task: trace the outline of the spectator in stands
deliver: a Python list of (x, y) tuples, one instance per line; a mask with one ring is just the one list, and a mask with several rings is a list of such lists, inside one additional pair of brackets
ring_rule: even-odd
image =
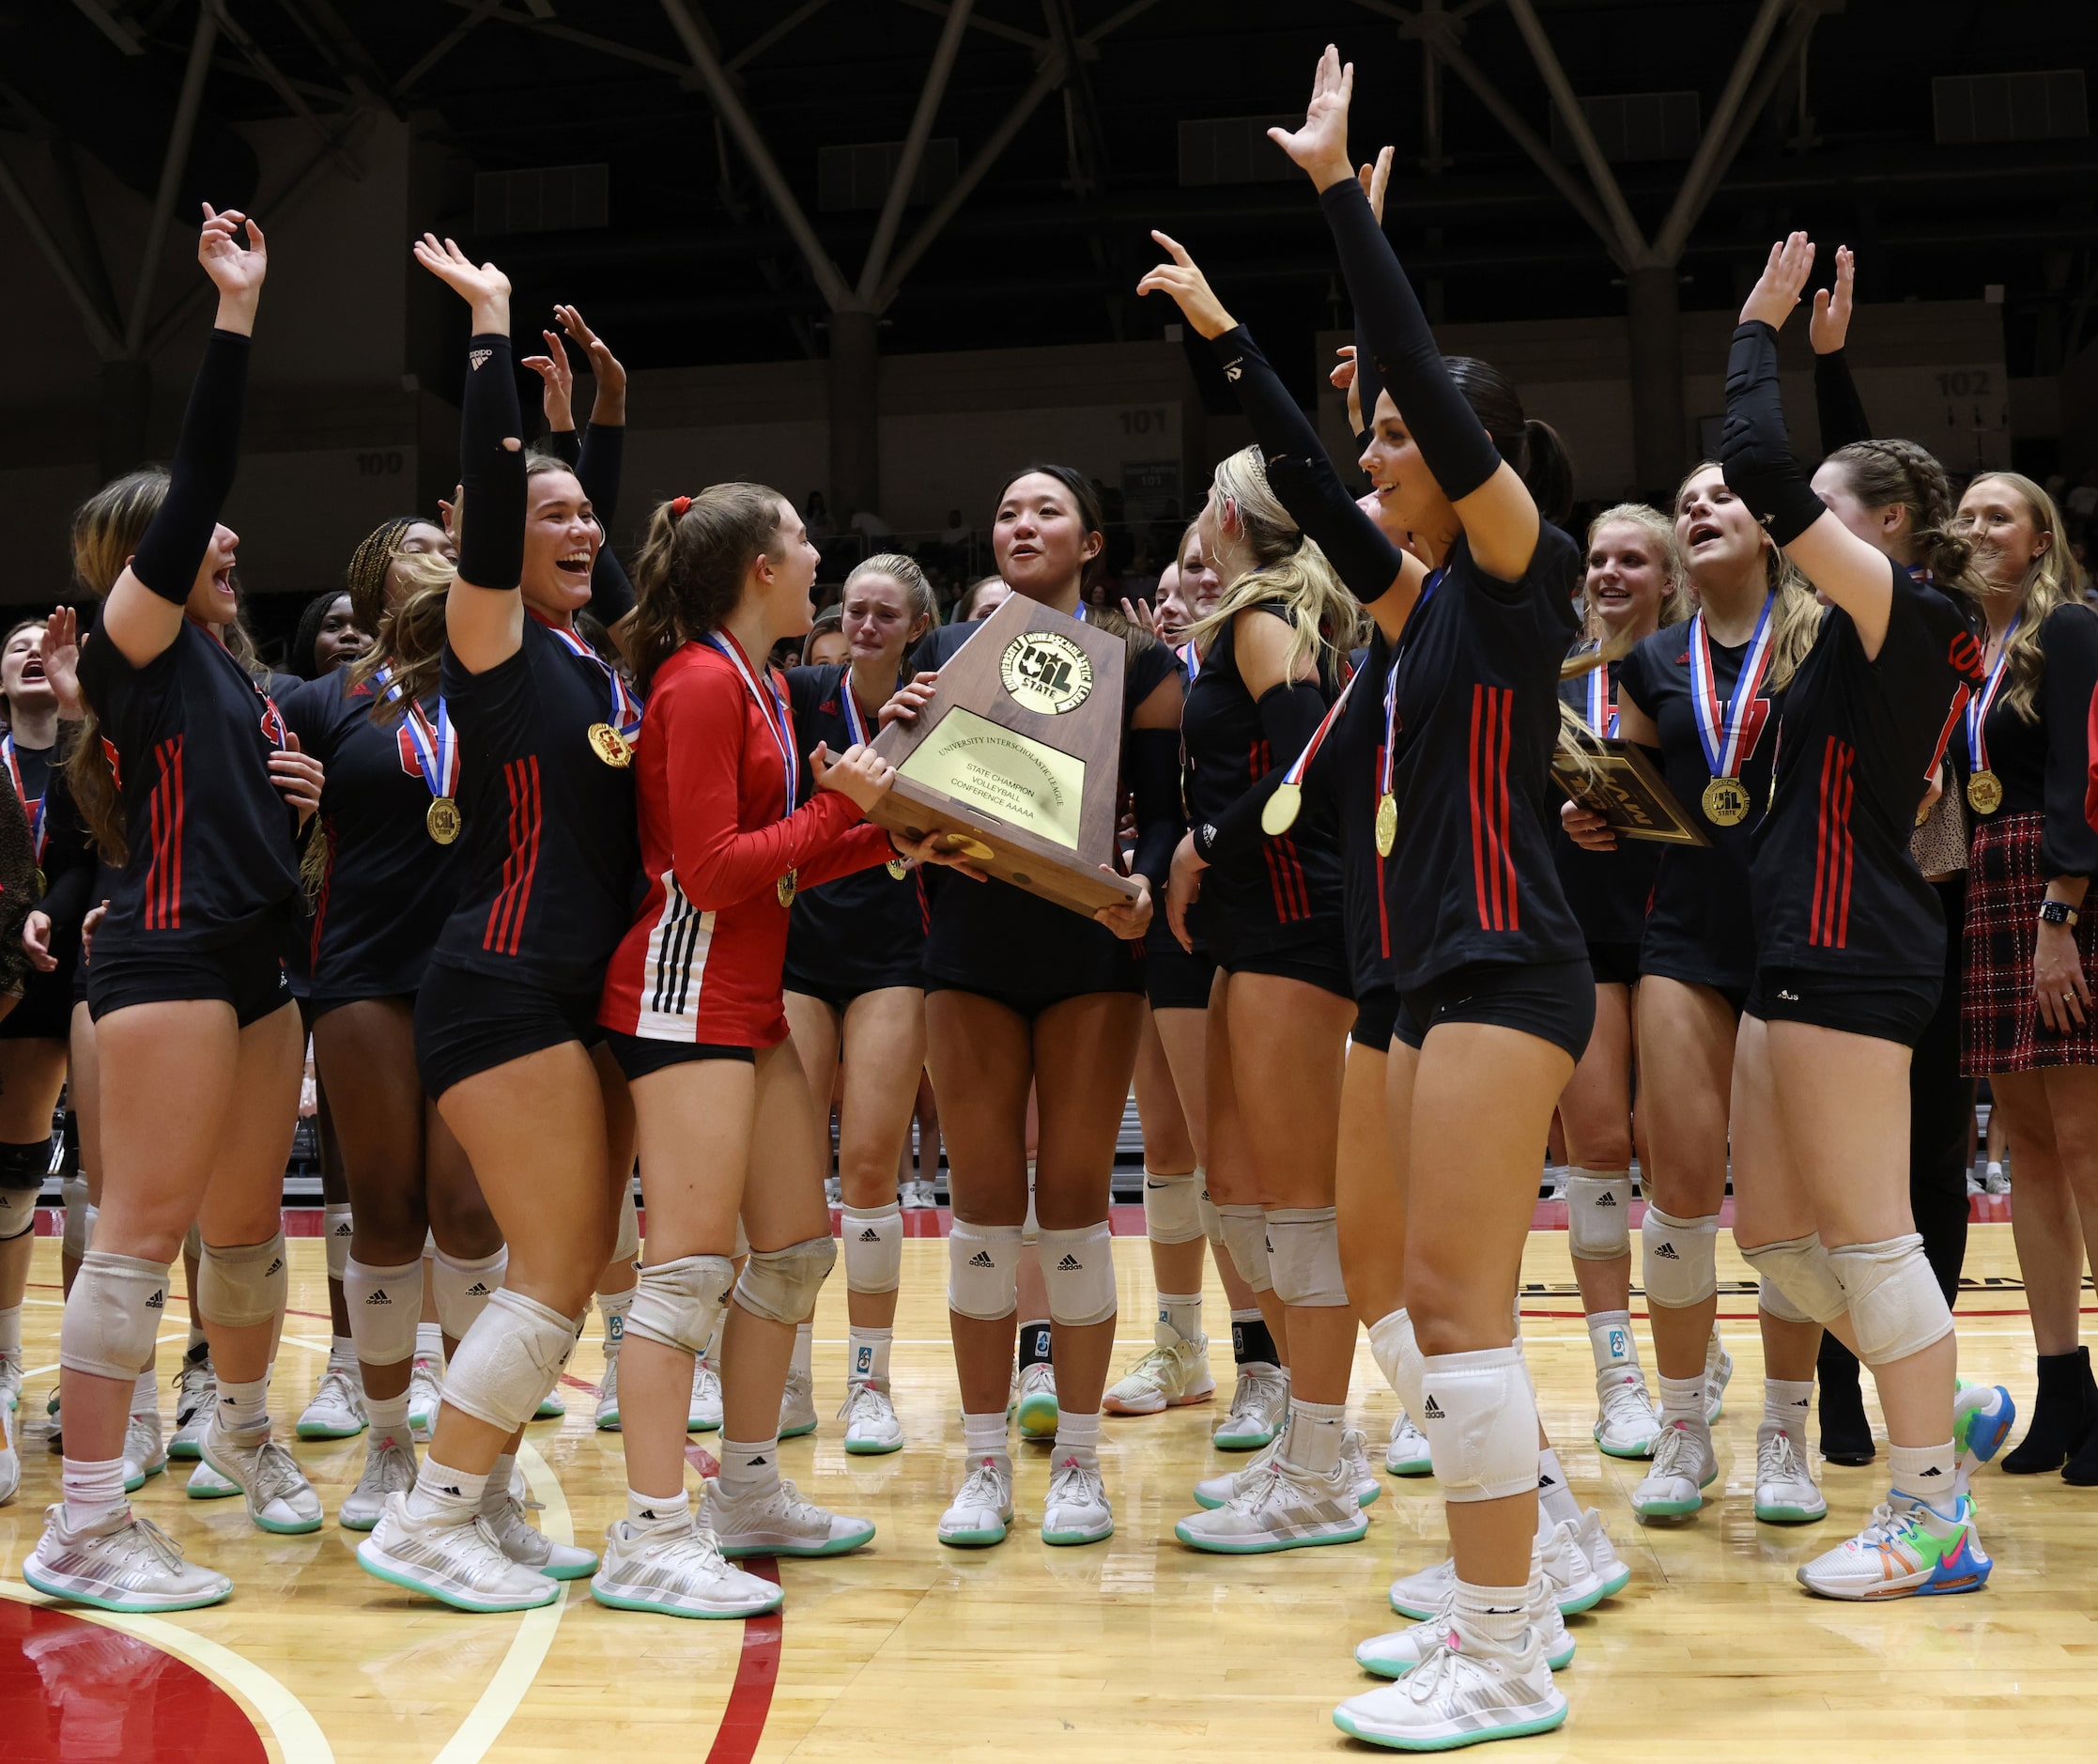
[(820, 489), (810, 489), (803, 512), (805, 528), (810, 541), (818, 545), (834, 535), (835, 530), (830, 521), (825, 498)]

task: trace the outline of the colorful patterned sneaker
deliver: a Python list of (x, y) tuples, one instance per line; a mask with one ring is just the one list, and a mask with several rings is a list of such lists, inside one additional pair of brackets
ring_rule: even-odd
[(938, 1522), (939, 1542), (960, 1548), (987, 1547), (1004, 1541), (1014, 1517), (1012, 1503), (1012, 1463), (1003, 1453), (985, 1456), (976, 1461), (962, 1487)]
[(1325, 1476), (1308, 1472), (1276, 1454), (1232, 1479), (1236, 1484), (1229, 1498), (1213, 1509), (1206, 1508), (1175, 1524), (1175, 1537), (1192, 1548), (1218, 1554), (1257, 1554), (1355, 1541), (1365, 1536), (1369, 1524), (1354, 1491), (1352, 1471), (1342, 1460)]
[(790, 1367), (783, 1387), (779, 1417), (779, 1436), (781, 1440), (806, 1435), (816, 1431), (818, 1418), (814, 1403), (811, 1372)]
[(376, 1577), (430, 1597), (453, 1608), (474, 1613), (499, 1613), (529, 1609), (553, 1602), (562, 1597), (561, 1583), (510, 1560), (485, 1519), (479, 1513), (466, 1521), (418, 1521), (409, 1514), (407, 1494), (391, 1495), (373, 1533), (356, 1547), (359, 1565)]
[(1957, 1385), (1954, 1402), (1954, 1446), (1966, 1472), (1992, 1461), (2001, 1448), (2016, 1417), (2015, 1404), (2005, 1386), (1961, 1383)]
[(1208, 1338), (1199, 1336), (1192, 1340), (1179, 1338), (1152, 1347), (1103, 1395), (1103, 1407), (1109, 1413), (1135, 1416), (1158, 1414), (1169, 1407), (1185, 1406), (1212, 1400), (1216, 1387), (1208, 1361)]
[(838, 1416), (846, 1422), (844, 1449), (850, 1455), (882, 1455), (898, 1451), (904, 1443), (904, 1435), (886, 1381), (855, 1381)]
[(1757, 1438), (1757, 1462), (1753, 1507), (1756, 1520), (1775, 1524), (1798, 1524), (1815, 1522), (1827, 1516), (1827, 1501), (1814, 1482), (1806, 1461), (1792, 1437), (1771, 1422), (1760, 1424)]
[(594, 1574), (599, 1565), (597, 1555), (590, 1550), (551, 1540), (526, 1520), (522, 1505), (509, 1490), (483, 1503), (482, 1516), (504, 1555), (513, 1562), (555, 1580), (574, 1580)]
[[(1442, 1606), (1434, 1615), (1404, 1629), (1373, 1638), (1359, 1645), (1354, 1651), (1358, 1665), (1379, 1676), (1393, 1679), (1404, 1677), (1421, 1663), (1427, 1650), (1448, 1633), (1455, 1617), (1454, 1582)], [(1535, 1632), (1539, 1635), (1547, 1664), (1556, 1673), (1570, 1664), (1576, 1650), (1575, 1642), (1541, 1572), (1534, 1566), (1530, 1590), (1529, 1617)]]
[(214, 1423), (207, 1429), (201, 1443), (204, 1462), (245, 1494), (252, 1522), (261, 1530), (279, 1535), (300, 1535), (319, 1529), (323, 1518), (321, 1502), (290, 1453), (271, 1438), (266, 1427), (252, 1433), (236, 1433)]
[(157, 1526), (127, 1507), (76, 1531), (68, 1527), (62, 1502), (46, 1509), (46, 1529), (23, 1567), (23, 1579), (39, 1591), (111, 1612), (151, 1613), (189, 1610), (219, 1602), (229, 1597), (234, 1585), (225, 1575), (186, 1561), (180, 1549)]
[(1050, 1363), (1038, 1361), (1018, 1369), (1009, 1408), (1017, 1420), (1022, 1438), (1039, 1443), (1053, 1442), (1059, 1417), (1054, 1366)]
[(202, 1431), (215, 1410), (217, 1394), (215, 1374), (207, 1344), (200, 1343), (187, 1352), (177, 1381), (176, 1431), (167, 1449), (171, 1460), (195, 1462), (199, 1459)]
[(343, 1365), (331, 1359), (314, 1396), (296, 1422), (296, 1436), (303, 1441), (350, 1438), (365, 1430), (367, 1423), (358, 1366), (354, 1360)]
[(435, 1363), (427, 1357), (416, 1356), (411, 1364), (409, 1416), (412, 1441), (419, 1444), (427, 1444), (441, 1402), (441, 1374)]
[(1506, 1650), (1465, 1637), (1454, 1621), (1422, 1651), (1420, 1663), (1401, 1679), (1350, 1699), (1334, 1710), (1334, 1726), (1353, 1738), (1388, 1748), (1413, 1751), (1442, 1750), (1555, 1729), (1565, 1722), (1568, 1704), (1554, 1685), (1537, 1627), (1527, 1628), (1521, 1645)]
[(158, 1412), (133, 1412), (128, 1418), (123, 1450), (125, 1493), (133, 1493), (142, 1488), (147, 1479), (164, 1471), (170, 1457), (162, 1446), (162, 1424)]
[(356, 1487), (345, 1497), (338, 1512), (338, 1524), (347, 1529), (367, 1533), (375, 1527), (391, 1495), (412, 1488), (418, 1469), (411, 1441), (408, 1437), (368, 1438), (365, 1463)]
[(1053, 1465), (1041, 1532), (1045, 1543), (1062, 1546), (1083, 1545), (1103, 1540), (1115, 1531), (1112, 1511), (1104, 1491), (1096, 1452), (1090, 1449), (1064, 1448)]
[(686, 1432), (716, 1431), (722, 1426), (722, 1394), (719, 1375), (703, 1357), (696, 1356), (686, 1423)]
[(1985, 1586), (1993, 1565), (1978, 1540), (1971, 1496), (1956, 1495), (1948, 1513), (1930, 1504), (1894, 1495), (1875, 1508), (1870, 1522), (1858, 1535), (1797, 1570), (1797, 1580), (1811, 1591), (1828, 1598), (1860, 1601), (1978, 1591)]
[(779, 1609), (784, 1594), (777, 1586), (733, 1565), (724, 1557), (710, 1529), (695, 1516), (684, 1521), (644, 1524), (623, 1519), (608, 1528), (602, 1561), (590, 1586), (594, 1600), (610, 1608), (702, 1619), (742, 1618)]
[(1230, 1410), (1212, 1433), (1212, 1444), (1221, 1450), (1253, 1450), (1266, 1447), (1275, 1438), (1288, 1416), (1289, 1385), (1287, 1372), (1269, 1363), (1248, 1362), (1240, 1365)]
[(1386, 1472), (1394, 1477), (1419, 1477), (1432, 1475), (1432, 1462), (1428, 1444), (1424, 1434), (1402, 1406), (1395, 1419), (1388, 1441), (1384, 1461)]
[(1723, 1414), (1723, 1396), (1735, 1371), (1733, 1357), (1725, 1347), (1715, 1323), (1709, 1338), (1705, 1375), (1706, 1390), (1706, 1427), (1714, 1426)]
[[(1198, 1506), (1208, 1509), (1219, 1509), (1228, 1503), (1242, 1488), (1250, 1487), (1274, 1459), (1281, 1448), (1279, 1439), (1263, 1448), (1237, 1470), (1202, 1479), (1195, 1486), (1194, 1496)], [(1358, 1431), (1350, 1430), (1343, 1435), (1341, 1463), (1350, 1475), (1358, 1506), (1366, 1508), (1381, 1497), (1381, 1485), (1368, 1467), (1365, 1440)]]
[(717, 1479), (706, 1482), (706, 1516), (725, 1557), (772, 1554), (801, 1557), (835, 1555), (856, 1550), (872, 1540), (876, 1528), (872, 1521), (836, 1514), (800, 1498), (792, 1480), (776, 1479), (761, 1490), (733, 1502), (723, 1493)]
[(1599, 1413), (1592, 1431), (1595, 1441), (1604, 1454), (1622, 1459), (1650, 1459), (1662, 1426), (1643, 1375), (1635, 1367), (1614, 1366), (1596, 1376)]
[(1630, 1505), (1641, 1520), (1685, 1517), (1696, 1513), (1703, 1505), (1702, 1490), (1717, 1479), (1718, 1468), (1707, 1427), (1680, 1420), (1663, 1429), (1657, 1442), (1650, 1470), (1631, 1493)]

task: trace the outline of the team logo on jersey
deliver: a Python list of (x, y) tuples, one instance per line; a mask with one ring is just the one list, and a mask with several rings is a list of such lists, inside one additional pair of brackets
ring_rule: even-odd
[(1033, 630), (1015, 639), (1005, 651), (1000, 663), (1000, 679), (1007, 692), (1025, 708), (1045, 715), (1062, 715), (1083, 704), (1091, 691), (1095, 676), (1090, 659), (1083, 648), (1061, 634)]
[(1962, 632), (1952, 639), (1949, 651), (1949, 663), (1956, 673), (1978, 679), (1982, 676), (1984, 652), (1980, 640), (1971, 633)]
[(281, 750), (286, 746), (286, 727), (277, 705), (268, 694), (260, 694), (264, 708), (260, 722), (261, 730), (273, 747)]

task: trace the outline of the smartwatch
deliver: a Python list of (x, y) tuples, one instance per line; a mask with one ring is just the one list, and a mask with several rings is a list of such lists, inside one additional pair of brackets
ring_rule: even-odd
[(2044, 901), (2040, 909), (2039, 919), (2042, 923), (2053, 925), (2063, 925), (2073, 928), (2079, 922), (2080, 916), (2078, 912), (2064, 902), (2049, 899)]

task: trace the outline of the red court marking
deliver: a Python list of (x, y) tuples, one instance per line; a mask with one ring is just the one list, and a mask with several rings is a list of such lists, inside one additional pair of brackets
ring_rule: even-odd
[(239, 1704), (196, 1667), (147, 1643), (63, 1610), (0, 1601), (0, 1709), (7, 1712), (0, 1737), (0, 1762), (24, 1764), (32, 1761), (150, 1759), (176, 1764), (266, 1764), (268, 1750)]
[[(778, 1677), (783, 1624), (782, 1613), (778, 1612), (747, 1620), (738, 1668), (719, 1726), (704, 1764), (750, 1764), (766, 1724)], [(739, 1566), (777, 1586), (780, 1581), (776, 1561), (769, 1555), (746, 1559)]]
[(711, 1478), (718, 1476), (720, 1468), (718, 1461), (715, 1455), (697, 1443), (688, 1442), (685, 1449), (685, 1459), (702, 1478)]

